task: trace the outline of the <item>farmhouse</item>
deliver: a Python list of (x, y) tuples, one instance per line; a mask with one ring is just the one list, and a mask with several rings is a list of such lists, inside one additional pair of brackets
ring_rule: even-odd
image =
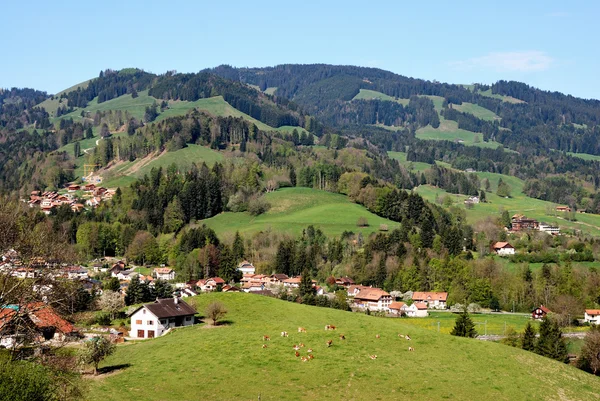
[(256, 268), (249, 262), (245, 260), (241, 262), (238, 266), (237, 270), (238, 270), (243, 274), (250, 274), (254, 275), (256, 271)]
[(278, 285), (283, 284), (283, 282), (289, 278), (286, 274), (272, 274), (270, 277), (270, 283), (274, 285)]
[(204, 292), (211, 292), (216, 290), (219, 285), (222, 287), (225, 283), (225, 282), (222, 278), (218, 277), (213, 277), (215, 278), (211, 278), (200, 280), (198, 281), (196, 285), (198, 287)]
[(301, 276), (296, 276), (298, 277), (294, 277), (283, 280), (283, 283), (284, 287), (289, 288), (299, 288), (301, 280)]
[(40, 342), (51, 340), (65, 341), (78, 335), (78, 332), (72, 324), (64, 319), (51, 307), (41, 302), (34, 302), (24, 306), (14, 305), (9, 305), (0, 309), (0, 331), (3, 335), (0, 341), (0, 345), (7, 347), (13, 347), (21, 345), (25, 342), (31, 341)]
[(353, 297), (357, 295), (361, 290), (371, 288), (371, 287), (359, 285), (350, 285), (347, 289), (347, 295)]
[(196, 312), (190, 305), (176, 297), (173, 298), (159, 299), (152, 303), (146, 304), (138, 308), (129, 315), (131, 319), (131, 326), (130, 337), (135, 338), (152, 338), (160, 336), (172, 328), (193, 325)]
[(496, 243), (492, 245), (492, 249), (497, 255), (502, 256), (513, 255), (515, 254), (515, 250), (513, 246), (507, 242), (496, 242)]
[(586, 311), (585, 309), (584, 320), (585, 322), (591, 324), (600, 325), (600, 309), (587, 309)]
[(535, 308), (532, 312), (532, 318), (535, 319), (540, 319), (544, 318), (547, 314), (551, 312), (548, 308), (543, 305), (542, 305), (539, 307)]
[(446, 304), (448, 293), (446, 292), (414, 292), (412, 298), (413, 302), (422, 302), (426, 304), (429, 309), (446, 309), (447, 305)]
[(567, 206), (557, 206), (556, 209), (557, 212), (571, 212), (571, 208)]
[(538, 229), (539, 223), (537, 220), (531, 219), (526, 218), (523, 214), (514, 214), (511, 220), (512, 229), (513, 231), (536, 230)]
[(407, 317), (428, 317), (427, 306), (424, 302), (416, 302), (411, 305), (405, 308), (406, 312)]
[(358, 292), (358, 294), (354, 296), (354, 304), (357, 308), (364, 309), (376, 310), (381, 311), (388, 311), (390, 305), (392, 301), (392, 298), (390, 294), (378, 288), (372, 288), (364, 288)]
[(346, 277), (335, 278), (335, 284), (339, 286), (347, 288), (356, 283), (351, 279), (352, 278)]
[(175, 279), (175, 272), (173, 269), (169, 268), (161, 267), (163, 268), (155, 268), (154, 271), (154, 276), (158, 279), (164, 280), (167, 281)]
[(392, 302), (388, 307), (390, 314), (401, 316), (401, 315), (406, 314), (406, 310), (407, 306), (404, 302)]

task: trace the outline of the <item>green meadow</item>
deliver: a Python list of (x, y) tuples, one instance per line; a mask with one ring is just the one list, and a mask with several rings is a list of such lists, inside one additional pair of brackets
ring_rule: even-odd
[[(265, 198), (271, 205), (270, 210), (263, 214), (255, 217), (246, 212), (241, 213), (225, 212), (200, 222), (214, 229), (219, 236), (237, 231), (243, 234), (249, 234), (270, 229), (275, 231), (298, 235), (309, 225), (313, 225), (329, 236), (338, 236), (345, 231), (359, 232), (366, 235), (379, 230), (380, 224), (386, 224), (389, 230), (396, 228), (400, 224), (375, 215), (362, 206), (352, 202), (344, 195), (307, 188), (284, 188), (277, 191), (265, 194)], [(357, 227), (357, 220), (361, 217), (365, 217), (369, 223), (369, 227)]]
[(429, 125), (425, 127), (421, 128), (416, 131), (416, 137), (425, 140), (440, 140), (457, 141), (470, 146), (476, 146), (494, 149), (502, 145), (500, 143), (493, 141), (483, 142), (483, 134), (457, 128), (459, 127), (457, 121), (447, 120), (440, 116), (440, 125), (438, 128), (434, 128)]
[(581, 159), (586, 160), (600, 161), (600, 157), (599, 155), (595, 155), (583, 153), (566, 152), (571, 156), (581, 158)]
[(377, 91), (370, 90), (364, 89), (360, 89), (359, 93), (351, 100), (374, 100), (374, 99), (387, 101), (391, 101), (399, 103), (405, 106), (409, 104), (409, 99), (396, 98)]
[(471, 114), (480, 119), (491, 121), (497, 120), (501, 119), (494, 112), (478, 105), (473, 103), (463, 102), (462, 105), (458, 105), (452, 104), (453, 108), (461, 112)]
[[(119, 345), (115, 354), (102, 363), (101, 368), (111, 372), (89, 380), (89, 400), (104, 401), (131, 399), (158, 400), (331, 400), (490, 400), (585, 400), (598, 399), (598, 378), (572, 367), (529, 352), (495, 343), (455, 337), (412, 325), (408, 319), (381, 318), (326, 308), (302, 305), (245, 293), (213, 293), (186, 299), (201, 313), (213, 301), (222, 302), (229, 311), (223, 325), (215, 327), (202, 324), (176, 330), (160, 338)], [(299, 352), (304, 357), (310, 347), (315, 358), (304, 363), (294, 355), (293, 344), (304, 343)], [(337, 331), (324, 331), (326, 324), (336, 325)], [(411, 334), (411, 342), (399, 337), (398, 333)], [(280, 337), (280, 331), (288, 331), (289, 337)], [(307, 329), (306, 333), (297, 333), (299, 326)], [(271, 341), (263, 341), (263, 335), (270, 335)], [(345, 334), (346, 340), (339, 340), (339, 334)], [(325, 346), (328, 340), (334, 341), (331, 347)]]

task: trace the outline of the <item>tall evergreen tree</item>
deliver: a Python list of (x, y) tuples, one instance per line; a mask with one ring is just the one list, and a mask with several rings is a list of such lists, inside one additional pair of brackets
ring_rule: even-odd
[(290, 166), (290, 170), (289, 174), (290, 182), (293, 187), (295, 187), (297, 182), (296, 173), (294, 167), (292, 166), (294, 165)]
[(310, 273), (308, 269), (304, 269), (302, 272), (301, 279), (299, 286), (299, 291), (301, 296), (309, 295), (313, 295), (315, 294), (315, 290), (312, 284)]
[(239, 231), (236, 231), (235, 236), (232, 247), (232, 251), (234, 260), (237, 263), (241, 261), (245, 258), (245, 250), (244, 243), (243, 239), (239, 233)]
[(556, 320), (544, 317), (540, 326), (540, 334), (535, 348), (535, 352), (540, 355), (560, 361), (564, 363), (568, 363), (568, 355), (566, 343), (562, 336), (562, 332)]
[(529, 321), (522, 335), (521, 342), (521, 348), (528, 351), (534, 351), (536, 346), (536, 331)]
[(469, 315), (469, 314), (465, 308), (457, 318), (455, 322), (455, 325), (451, 332), (451, 335), (465, 337), (476, 337), (477, 333), (475, 329), (474, 324)]

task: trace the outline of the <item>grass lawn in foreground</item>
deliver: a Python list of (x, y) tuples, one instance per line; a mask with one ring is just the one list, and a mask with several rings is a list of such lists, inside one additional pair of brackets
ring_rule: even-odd
[[(89, 400), (100, 401), (139, 399), (148, 400), (256, 400), (260, 396), (261, 401), (280, 400), (470, 400), (597, 400), (600, 379), (570, 366), (518, 349), (495, 343), (455, 337), (410, 325), (403, 319), (391, 319), (297, 304), (245, 293), (213, 293), (185, 299), (202, 312), (210, 302), (217, 300), (223, 303), (229, 311), (226, 318), (228, 324), (210, 329), (203, 324), (177, 330), (161, 338), (119, 345), (115, 354), (102, 363), (101, 367), (121, 366), (111, 374), (89, 381)], [(307, 349), (312, 347), (314, 360), (302, 362), (294, 355), (293, 344), (306, 344), (299, 352), (308, 356)], [(337, 325), (337, 331), (324, 331), (325, 324)], [(398, 337), (398, 333), (411, 334), (411, 342)], [(296, 333), (299, 326), (305, 327), (308, 333)], [(280, 331), (289, 331), (289, 337), (281, 338)], [(262, 335), (270, 335), (271, 341), (263, 342)], [(334, 344), (328, 348), (325, 341), (332, 339)], [(340, 334), (347, 336), (345, 341), (338, 339)], [(408, 352), (409, 345), (415, 348), (414, 352)], [(369, 355), (378, 355), (374, 361)]]
[[(345, 231), (360, 232), (366, 235), (379, 230), (380, 224), (387, 224), (390, 231), (399, 226), (398, 223), (382, 218), (370, 212), (361, 205), (353, 203), (344, 195), (307, 188), (284, 188), (274, 192), (266, 194), (265, 197), (271, 205), (271, 209), (263, 215), (254, 217), (247, 213), (240, 213), (226, 212), (206, 220), (199, 221), (215, 230), (219, 236), (237, 231), (246, 234), (262, 231), (268, 229), (298, 235), (309, 225), (313, 225), (329, 236), (338, 236)], [(369, 227), (357, 227), (356, 223), (359, 217), (366, 217), (369, 224)]]

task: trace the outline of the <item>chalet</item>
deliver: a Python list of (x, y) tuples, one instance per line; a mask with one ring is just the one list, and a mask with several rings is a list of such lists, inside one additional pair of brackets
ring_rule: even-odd
[(556, 209), (557, 212), (571, 212), (571, 208), (568, 206), (557, 206)]
[(315, 290), (316, 295), (325, 295), (325, 291), (323, 287), (317, 285), (313, 285), (313, 287)]
[(301, 276), (299, 276), (295, 277), (289, 278), (283, 281), (283, 283), (284, 287), (289, 288), (299, 288), (301, 280)]
[(355, 283), (351, 278), (347, 277), (341, 277), (335, 279), (335, 284), (342, 287), (349, 288), (350, 286), (355, 284)]
[(72, 184), (67, 187), (69, 193), (70, 192), (74, 192), (80, 190), (80, 186), (76, 184)]
[(254, 275), (256, 271), (256, 268), (249, 262), (245, 260), (241, 262), (238, 266), (237, 270), (238, 270), (243, 274), (250, 274)]
[(96, 188), (95, 184), (89, 183), (90, 184), (86, 184), (83, 189), (85, 190), (83, 191), (89, 192), (94, 191)]
[(197, 282), (197, 286), (201, 291), (206, 292), (211, 292), (217, 290), (218, 286), (222, 287), (225, 283), (225, 282), (222, 278), (218, 277), (213, 277), (215, 278), (211, 278), (200, 280)]
[(198, 295), (198, 292), (190, 288), (184, 288), (179, 292), (180, 294), (180, 296), (185, 298), (186, 297), (194, 296)]
[(15, 269), (11, 272), (11, 276), (16, 277), (21, 279), (30, 278), (34, 278), (38, 275), (35, 269), (23, 267), (18, 267), (20, 268)]
[(124, 270), (125, 270), (126, 264), (124, 263), (126, 262), (120, 261), (116, 263), (107, 271), (111, 274), (111, 277), (117, 277), (118, 273)]
[(80, 212), (84, 209), (84, 205), (80, 203), (75, 203), (71, 205), (71, 210), (76, 213)]
[(512, 216), (511, 222), (512, 230), (514, 231), (537, 230), (540, 223), (536, 220), (527, 218), (521, 214), (516, 214)]
[(239, 287), (227, 285), (224, 285), (222, 289), (222, 292), (240, 292), (241, 290)]
[(541, 307), (536, 307), (532, 312), (532, 318), (537, 320), (542, 319), (549, 313), (551, 312), (548, 308), (543, 305), (539, 306)]
[(392, 301), (392, 298), (390, 294), (378, 288), (372, 288), (368, 287), (370, 288), (365, 288), (359, 291), (357, 295), (354, 296), (354, 305), (361, 309), (365, 309), (381, 311), (388, 311), (390, 305)]
[(411, 305), (405, 308), (406, 314), (409, 317), (428, 317), (427, 306), (428, 305), (423, 302), (416, 302)]
[(492, 245), (492, 249), (497, 255), (502, 256), (514, 255), (515, 254), (515, 250), (513, 246), (507, 242), (497, 242)]
[(556, 235), (560, 234), (560, 228), (557, 226), (553, 226), (548, 224), (542, 223), (540, 223), (538, 229), (539, 231), (548, 233), (548, 234), (552, 235)]
[(347, 295), (353, 297), (357, 295), (361, 290), (371, 288), (371, 287), (359, 285), (350, 285), (347, 289)]
[(17, 347), (28, 341), (41, 342), (51, 340), (65, 341), (77, 337), (78, 333), (74, 326), (69, 322), (64, 319), (51, 307), (42, 302), (34, 302), (23, 306), (17, 305), (8, 305), (0, 310), (0, 331), (3, 335), (0, 344), (6, 347)]
[(162, 267), (160, 268), (155, 268), (154, 270), (154, 274), (153, 274), (156, 278), (157, 279), (166, 280), (164, 281), (174, 280), (175, 278), (175, 271), (170, 268)]
[(467, 173), (476, 173), (476, 170), (472, 168), (468, 168), (464, 171)]
[(194, 324), (194, 316), (197, 311), (185, 302), (176, 297), (172, 298), (158, 299), (153, 303), (146, 304), (133, 311), (129, 316), (131, 319), (131, 326), (130, 337), (135, 338), (152, 338), (160, 336), (169, 330), (176, 327), (190, 326)]
[(138, 273), (132, 270), (124, 270), (117, 273), (116, 277), (121, 281), (131, 281), (133, 277), (139, 275)]
[(72, 267), (66, 267), (62, 269), (63, 275), (69, 279), (87, 279), (88, 277), (88, 272), (85, 268), (74, 266), (70, 266)]
[(270, 276), (270, 280), (271, 284), (276, 285), (284, 284), (282, 283), (289, 278), (286, 274), (273, 274)]
[(90, 207), (96, 207), (100, 204), (102, 200), (100, 197), (96, 196), (91, 198), (86, 201), (86, 205)]
[(446, 309), (447, 305), (446, 305), (448, 294), (447, 292), (414, 292), (412, 298), (413, 302), (421, 302), (426, 304), (429, 309)]
[(406, 310), (407, 306), (404, 302), (392, 302), (388, 307), (390, 314), (401, 316), (401, 315), (406, 314)]
[(479, 204), (480, 202), (480, 198), (476, 196), (470, 196), (469, 198), (465, 199), (464, 203), (467, 204)]
[(243, 284), (242, 289), (245, 292), (252, 292), (261, 291), (265, 290), (265, 284), (261, 282), (248, 282)]
[(586, 309), (585, 312), (584, 317), (584, 321), (587, 323), (591, 324), (600, 325), (600, 309)]

